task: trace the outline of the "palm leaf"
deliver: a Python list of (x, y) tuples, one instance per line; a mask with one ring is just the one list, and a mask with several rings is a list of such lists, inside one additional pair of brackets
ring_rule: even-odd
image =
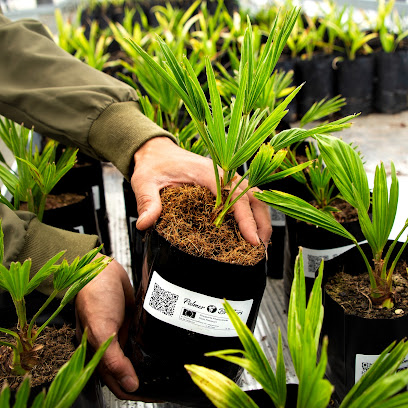
[(282, 192), (274, 190), (253, 193), (255, 197), (287, 215), (299, 220), (316, 225), (336, 234), (351, 240), (355, 243), (357, 242), (354, 236), (347, 231), (333, 216), (317, 209), (305, 201), (295, 196)]
[(218, 372), (207, 368), (195, 365), (186, 365), (185, 367), (196, 385), (201, 389), (216, 407), (221, 408), (240, 408), (244, 407), (253, 408), (259, 408), (248, 395), (236, 384), (232, 380)]
[[(370, 204), (370, 193), (367, 176), (363, 166), (363, 162), (357, 152), (351, 146), (340, 139), (333, 137), (319, 134), (315, 136), (321, 154), (325, 163), (329, 170), (336, 185), (344, 199), (348, 202), (360, 212), (367, 212)], [(357, 203), (355, 191), (361, 200)]]

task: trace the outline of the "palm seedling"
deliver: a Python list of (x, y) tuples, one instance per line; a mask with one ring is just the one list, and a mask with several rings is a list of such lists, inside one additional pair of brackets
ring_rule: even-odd
[[(391, 184), (388, 192), (386, 169), (383, 164), (378, 165), (375, 172), (374, 184), (371, 199), (367, 176), (361, 158), (354, 148), (337, 138), (317, 134), (315, 135), (321, 155), (342, 197), (358, 211), (358, 218), (362, 232), (367, 241), (372, 253), (372, 264), (358, 243), (355, 237), (329, 214), (321, 212), (305, 201), (291, 195), (275, 191), (265, 191), (261, 193), (255, 193), (256, 197), (288, 215), (300, 220), (316, 225), (351, 240), (357, 247), (363, 258), (370, 280), (372, 304), (388, 308), (392, 308), (394, 304), (393, 283), (393, 272), (402, 253), (408, 242), (408, 237), (397, 253), (393, 253), (398, 240), (408, 226), (408, 219), (387, 251), (385, 249), (396, 215), (398, 200), (398, 181), (393, 163), (391, 163)], [(369, 215), (370, 204), (372, 216)]]
[(287, 45), (291, 52), (292, 59), (298, 56), (302, 58), (311, 60), (315, 52), (317, 47), (323, 47), (324, 39), (326, 28), (322, 25), (317, 25), (317, 17), (311, 17), (305, 14), (307, 25), (305, 25), (301, 17), (299, 17), (292, 33), (289, 37)]
[(44, 212), (47, 196), (62, 177), (74, 166), (76, 159), (77, 149), (67, 148), (56, 163), (55, 159), (58, 143), (54, 141), (48, 141), (40, 154), (36, 145), (34, 148), (33, 139), (33, 131), (25, 128), (7, 119), (0, 120), (0, 136), (6, 145), (14, 155), (16, 159), (17, 170), (10, 168), (3, 159), (0, 168), (0, 178), (13, 197), (13, 203), (10, 203), (5, 197), (0, 194), (0, 201), (15, 210), (19, 210), (22, 203), (27, 203), (27, 207), (28, 211), (34, 212), (41, 222)]
[[(237, 94), (230, 107), (224, 109), (216, 83), (215, 75), (209, 58), (206, 58), (206, 71), (209, 90), (210, 106), (188, 59), (184, 56), (181, 64), (163, 40), (158, 38), (161, 49), (166, 58), (165, 69), (160, 65), (139, 46), (131, 43), (150, 67), (161, 76), (172, 86), (183, 101), (213, 161), (217, 187), (217, 195), (215, 203), (216, 218), (214, 222), (216, 226), (220, 226), (226, 214), (231, 208), (250, 188), (280, 179), (307, 167), (311, 163), (305, 163), (283, 172), (274, 173), (284, 159), (286, 152), (283, 148), (314, 133), (334, 131), (348, 126), (347, 122), (348, 118), (310, 130), (294, 129), (289, 132), (281, 132), (268, 144), (263, 144), (274, 131), (286, 113), (285, 109), (301, 88), (296, 88), (288, 97), (271, 112), (254, 108), (265, 85), (271, 75), (292, 28), (300, 11), (295, 8), (288, 13), (282, 21), (281, 27), (277, 25), (277, 19), (260, 57), (256, 63), (253, 57), (251, 25), (248, 18), (248, 27), (245, 33), (239, 68), (239, 86)], [(247, 172), (237, 180), (236, 171), (241, 165), (255, 155)], [(238, 187), (247, 177), (247, 184), (240, 193), (235, 194)], [(223, 192), (228, 194), (223, 200)]]
[[(229, 60), (229, 64), (231, 65), (231, 69), (238, 70), (239, 64), (239, 56), (242, 46), (245, 33), (248, 26), (248, 20), (244, 13), (236, 11), (231, 15), (226, 11), (224, 9), (223, 16), (227, 30), (221, 33), (221, 37), (224, 43), (222, 49), (228, 54)], [(258, 25), (252, 25), (252, 33), (253, 51), (261, 50), (261, 41), (262, 43), (263, 32)], [(268, 27), (268, 34), (272, 25)]]
[[(102, 246), (90, 251), (82, 257), (77, 257), (70, 265), (65, 259), (57, 266), (56, 262), (64, 255), (64, 250), (54, 256), (38, 271), (30, 279), (31, 259), (26, 260), (23, 264), (13, 261), (8, 269), (2, 265), (4, 253), (3, 236), (0, 223), (0, 288), (8, 292), (12, 299), (17, 316), (17, 330), (0, 327), (0, 332), (10, 335), (11, 341), (0, 341), (0, 345), (11, 347), (13, 354), (11, 369), (16, 375), (23, 375), (31, 370), (38, 362), (37, 353), (39, 349), (36, 343), (37, 338), (47, 326), (76, 295), (82, 288), (102, 271), (112, 259), (105, 257), (95, 258), (96, 254), (101, 250)], [(30, 320), (27, 319), (25, 297), (40, 286), (43, 281), (52, 275), (53, 290), (44, 303)], [(39, 316), (56, 297), (65, 291), (58, 307), (40, 327), (35, 327), (35, 323)]]
[[(87, 340), (87, 331), (85, 328), (81, 343), (72, 356), (60, 369), (51, 384), (47, 392), (43, 391), (34, 398), (31, 408), (67, 408), (71, 407), (86, 384), (97, 366), (104, 353), (113, 339), (114, 335), (107, 339), (94, 354), (88, 363), (85, 365), (86, 360)], [(21, 407), (26, 407), (30, 396), (30, 377), (26, 376), (20, 386), (15, 396), (15, 401), (12, 406), (10, 389), (6, 384), (0, 391), (0, 405), (2, 408)]]
[(56, 9), (54, 14), (57, 28), (56, 42), (60, 47), (66, 51), (71, 54), (75, 54), (75, 49), (71, 42), (72, 37), (73, 37), (75, 32), (80, 26), (81, 14), (82, 10), (80, 6), (77, 12), (74, 21), (64, 20), (62, 13), (60, 9)]
[[(109, 22), (109, 27), (112, 33), (114, 39), (119, 44), (121, 48), (130, 59), (134, 59), (139, 56), (134, 52), (133, 49), (126, 40), (126, 38), (130, 38), (135, 42), (145, 48), (152, 37), (147, 33), (148, 27), (147, 18), (140, 6), (135, 8), (130, 10), (125, 8), (123, 23), (124, 24)], [(134, 22), (133, 21), (136, 11), (139, 15), (142, 23)]]
[(348, 60), (355, 60), (357, 53), (368, 54), (372, 53), (372, 48), (368, 45), (369, 41), (377, 37), (378, 33), (369, 33), (363, 29), (360, 28), (358, 23), (355, 20), (354, 9), (351, 7), (347, 9), (348, 13), (346, 21), (344, 22), (337, 20), (326, 20), (327, 27), (330, 27), (337, 36), (342, 42), (342, 48)]
[(397, 10), (393, 10), (395, 4), (395, 0), (386, 1), (384, 0), (379, 0), (378, 2), (376, 26), (375, 29), (379, 36), (383, 50), (387, 53), (395, 52), (402, 40), (408, 36), (408, 30), (404, 28), (401, 18)]
[[(256, 107), (262, 109), (268, 108), (271, 111), (289, 94), (296, 88), (292, 85), (294, 72), (292, 70), (288, 72), (282, 71), (275, 71), (270, 77), (256, 103)], [(217, 63), (217, 68), (221, 75), (217, 82), (220, 94), (227, 104), (231, 104), (232, 100), (237, 93), (239, 86), (238, 70), (235, 71), (235, 75), (231, 75), (222, 65)]]
[(75, 51), (74, 56), (94, 68), (101, 71), (107, 67), (110, 55), (107, 50), (113, 39), (112, 36), (104, 32), (102, 32), (97, 21), (92, 21), (88, 38), (85, 34), (85, 27), (78, 27), (74, 32), (70, 40), (70, 44)]
[[(310, 141), (305, 148), (306, 159), (313, 162), (311, 166), (301, 172), (294, 173), (291, 177), (305, 186), (314, 201), (315, 207), (324, 211), (333, 212), (339, 211), (331, 204), (337, 199), (342, 197), (335, 189), (335, 185), (328, 169), (324, 164), (322, 157), (318, 152), (314, 142)], [(341, 107), (345, 105), (345, 98), (341, 98), (340, 95), (328, 100), (324, 99), (313, 104), (305, 114), (300, 121), (300, 127), (302, 128), (308, 124), (328, 116), (340, 110)], [(284, 170), (299, 164), (297, 153), (298, 153), (299, 142), (288, 149), (288, 153), (280, 168)]]
[(225, 51), (228, 45), (228, 43), (222, 40), (221, 34), (225, 32), (226, 24), (223, 17), (227, 14), (224, 7), (224, 0), (218, 2), (217, 8), (212, 16), (207, 9), (207, 3), (203, 2), (197, 16), (197, 21), (194, 27), (196, 28), (192, 33), (192, 37), (190, 43), (193, 52), (198, 54), (202, 61), (206, 55), (212, 61), (218, 59)]
[(340, 8), (337, 2), (331, 0), (327, 0), (322, 3), (324, 4), (319, 4), (321, 18), (320, 16), (319, 21), (320, 26), (325, 27), (325, 36), (324, 40), (321, 44), (320, 47), (326, 55), (332, 55), (335, 51), (342, 52), (343, 48), (339, 46), (338, 42), (339, 38), (337, 34), (337, 29), (332, 27), (341, 27), (343, 24), (343, 20), (347, 9), (346, 5)]
[[(174, 134), (179, 133), (181, 128), (186, 124), (187, 113), (180, 114), (183, 104), (181, 98), (170, 85), (147, 66), (142, 63), (139, 55), (128, 41), (130, 39), (143, 48), (163, 67), (165, 58), (161, 50), (155, 42), (150, 42), (151, 34), (144, 35), (140, 29), (129, 31), (129, 27), (111, 23), (110, 26), (115, 39), (126, 53), (132, 63), (122, 60), (116, 62), (124, 67), (130, 74), (125, 75), (119, 72), (118, 76), (125, 82), (136, 89), (141, 94), (145, 94), (144, 100), (140, 99), (143, 113)], [(165, 38), (166, 43), (179, 58), (187, 52), (186, 45), (190, 42), (191, 36), (190, 31), (198, 16), (191, 16), (200, 2), (196, 2), (182, 15), (171, 8), (158, 7), (156, 13), (160, 24), (155, 30)], [(200, 61), (199, 52), (194, 51), (189, 54), (196, 74), (200, 74), (204, 67), (204, 61)]]
[[(288, 314), (288, 343), (293, 364), (299, 381), (296, 407), (301, 408), (326, 408), (329, 404), (334, 388), (330, 382), (324, 378), (327, 362), (327, 351), (328, 339), (324, 336), (319, 358), (318, 348), (324, 312), (322, 301), (321, 285), (323, 274), (323, 260), (320, 266), (318, 276), (314, 283), (310, 298), (306, 302), (306, 293), (302, 251), (296, 258), (293, 284), (291, 292)], [(398, 393), (403, 390), (408, 382), (408, 370), (397, 372), (408, 351), (408, 342), (402, 341), (396, 345), (392, 344), (386, 348), (364, 376), (356, 383), (340, 404), (340, 408), (385, 407), (403, 408), (408, 401), (408, 392)], [(286, 407), (287, 391), (285, 365), (283, 356), (281, 335), (280, 330), (276, 360), (276, 368), (275, 373), (260, 346), (252, 334), (226, 300), (225, 309), (242, 343), (244, 350), (225, 350), (206, 353), (206, 356), (215, 356), (245, 368), (258, 382), (277, 408)], [(195, 365), (185, 365), (186, 368), (193, 380), (217, 408), (240, 408), (244, 407), (257, 408), (258, 406), (239, 386), (219, 372)]]

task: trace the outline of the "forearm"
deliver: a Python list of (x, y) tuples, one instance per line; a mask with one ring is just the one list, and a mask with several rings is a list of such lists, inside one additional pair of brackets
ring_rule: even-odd
[(112, 161), (127, 178), (129, 174), (129, 165), (137, 148), (147, 140), (156, 136), (172, 136), (138, 112), (137, 94), (130, 86), (84, 64), (57, 46), (46, 30), (40, 23), (33, 20), (23, 20), (12, 22), (0, 14), (0, 104), (0, 114), (29, 128), (33, 127), (41, 134), (55, 139), (67, 145), (75, 145), (85, 153), (103, 160)]

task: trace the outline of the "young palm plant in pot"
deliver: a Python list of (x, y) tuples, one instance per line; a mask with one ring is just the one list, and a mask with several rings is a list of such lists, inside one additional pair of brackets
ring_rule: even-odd
[(217, 408), (268, 407), (273, 406), (277, 408), (323, 408), (337, 406), (341, 408), (361, 407), (387, 407), (404, 408), (408, 400), (408, 392), (403, 392), (408, 380), (408, 372), (398, 370), (408, 351), (408, 343), (404, 340), (397, 344), (393, 343), (384, 349), (378, 359), (342, 401), (333, 401), (334, 386), (324, 377), (327, 363), (327, 346), (330, 342), (325, 335), (320, 356), (318, 349), (324, 313), (321, 288), (323, 273), (323, 262), (322, 262), (309, 299), (307, 299), (303, 269), (303, 257), (300, 249), (295, 265), (294, 278), (288, 315), (288, 344), (298, 380), (298, 384), (287, 384), (280, 332), (274, 372), (260, 345), (231, 306), (225, 301), (225, 309), (238, 334), (244, 349), (214, 351), (205, 354), (209, 356), (221, 358), (243, 367), (257, 380), (262, 388), (255, 391), (245, 392), (226, 377), (214, 370), (195, 365), (186, 365), (186, 368), (194, 381)]
[(407, 57), (408, 51), (404, 40), (408, 35), (408, 31), (403, 19), (399, 14), (397, 10), (393, 10), (395, 4), (395, 0), (390, 1), (380, 0), (378, 3), (378, 7), (375, 31), (378, 33), (383, 51), (376, 53), (375, 57), (377, 76), (377, 80), (375, 90), (375, 107), (379, 112), (388, 113), (397, 113), (407, 108), (407, 102), (408, 86), (405, 80), (408, 61)]
[[(331, 204), (336, 197), (333, 183), (330, 179), (329, 171), (323, 168), (322, 161), (313, 142), (309, 141), (301, 141), (289, 146), (287, 154), (279, 169), (284, 170), (308, 160), (314, 162), (311, 166), (305, 169), (275, 183), (267, 184), (260, 188), (267, 190), (271, 188), (290, 193), (305, 199), (315, 200), (315, 204), (318, 208), (335, 211)], [(309, 248), (320, 248), (311, 246), (312, 240), (305, 240), (307, 235), (300, 228), (305, 225), (296, 223), (289, 217), (271, 207), (271, 214), (273, 231), (272, 240), (268, 261), (271, 265), (269, 276), (279, 278), (284, 278), (286, 300), (288, 304), (293, 273), (294, 264), (298, 246), (303, 246), (305, 251)], [(303, 128), (313, 122), (322, 120), (336, 112), (345, 104), (344, 98), (337, 96), (329, 100), (323, 99), (313, 104), (300, 121), (299, 126)], [(307, 287), (310, 292), (313, 283), (310, 279), (318, 269), (319, 260), (311, 275), (307, 266)], [(325, 248), (333, 248), (328, 241), (321, 240), (329, 245)]]
[[(329, 363), (333, 380), (340, 395), (344, 394), (358, 378), (357, 362), (361, 360), (361, 356), (378, 354), (385, 345), (406, 336), (406, 317), (403, 304), (399, 301), (406, 289), (395, 286), (403, 279), (404, 273), (395, 273), (398, 261), (407, 258), (405, 250), (408, 240), (403, 243), (397, 242), (408, 227), (408, 219), (404, 224), (394, 240), (390, 240), (390, 233), (393, 226), (398, 204), (398, 182), (394, 165), (391, 163), (391, 184), (388, 192), (386, 172), (382, 163), (376, 168), (373, 191), (370, 198), (370, 191), (362, 160), (356, 151), (342, 140), (327, 136), (315, 135), (319, 149), (336, 185), (344, 199), (357, 209), (360, 227), (367, 244), (359, 243), (357, 239), (330, 215), (320, 212), (310, 204), (291, 195), (275, 191), (255, 193), (257, 197), (294, 218), (316, 225), (350, 240), (356, 247), (327, 262), (328, 276), (334, 275), (330, 282), (330, 286), (326, 285), (326, 313), (334, 314), (325, 320), (325, 329), (332, 339)], [(352, 296), (357, 300), (362, 293), (366, 303), (358, 307), (354, 300), (353, 306), (342, 304), (341, 298), (347, 298), (347, 294), (352, 286), (354, 280), (360, 284)], [(366, 336), (375, 332), (375, 342), (369, 341)], [(347, 275), (335, 275), (344, 271)], [(336, 333), (336, 329), (340, 329), (340, 333)], [(368, 210), (372, 212), (371, 218)]]
[[(2, 352), (0, 356), (1, 368), (0, 382), (2, 389), (7, 383), (14, 391), (23, 382), (26, 374), (30, 374), (32, 386), (45, 386), (53, 379), (60, 368), (70, 357), (74, 348), (73, 341), (74, 331), (67, 326), (59, 327), (52, 327), (54, 320), (84, 286), (100, 273), (110, 263), (110, 258), (104, 257), (95, 258), (101, 247), (96, 248), (81, 257), (77, 257), (70, 265), (65, 259), (57, 266), (57, 262), (64, 256), (64, 250), (54, 256), (34, 274), (30, 274), (32, 260), (28, 259), (22, 263), (13, 261), (8, 269), (2, 264), (4, 255), (3, 236), (0, 223), (0, 288), (10, 295), (17, 317), (17, 323), (9, 317), (4, 316), (2, 323), (5, 327), (0, 327), (1, 336), (0, 341)], [(35, 311), (33, 316), (29, 315), (30, 306), (27, 302), (28, 295), (34, 291), (42, 288), (46, 280), (51, 281), (51, 285), (46, 284), (50, 292), (45, 298), (44, 303)], [(79, 392), (85, 384), (91, 373), (88, 367), (86, 376), (81, 378), (74, 390)], [(71, 369), (71, 373), (81, 374), (84, 365), (84, 361), (80, 356), (76, 368)], [(91, 366), (95, 368), (97, 363), (95, 359)], [(72, 384), (73, 378), (68, 381)]]
[[(44, 147), (39, 151), (38, 144), (34, 143), (34, 131), (25, 128), (8, 119), (0, 120), (0, 136), (6, 145), (14, 155), (15, 164), (8, 164), (2, 159), (0, 169), (0, 178), (11, 196), (6, 198), (0, 195), (0, 201), (14, 210), (27, 210), (35, 213), (40, 221), (56, 227), (74, 231), (102, 236), (98, 228), (95, 211), (95, 207), (90, 189), (81, 187), (85, 182), (76, 182), (77, 188), (70, 187), (64, 190), (60, 181), (73, 168), (77, 161), (77, 149), (71, 148), (64, 148), (58, 158), (59, 143), (52, 140), (47, 141)], [(57, 190), (61, 185), (61, 190)]]
[[(256, 64), (253, 57), (251, 26), (249, 20), (241, 55), (239, 88), (231, 106), (224, 107), (216, 83), (215, 76), (210, 60), (206, 57), (206, 69), (209, 93), (209, 103), (187, 57), (179, 62), (162, 39), (158, 39), (166, 59), (166, 70), (136, 44), (132, 44), (150, 67), (172, 85), (183, 101), (212, 159), (217, 187), (217, 197), (197, 186), (186, 186), (175, 189), (165, 189), (162, 193), (163, 211), (154, 231), (149, 234), (145, 255), (143, 284), (136, 295), (139, 308), (135, 321), (135, 332), (131, 339), (131, 355), (141, 377), (146, 379), (146, 387), (141, 386), (140, 392), (158, 398), (191, 404), (199, 403), (200, 397), (189, 385), (190, 381), (182, 366), (187, 362), (199, 363), (202, 358), (201, 350), (216, 347), (222, 344), (229, 348), (237, 342), (236, 336), (231, 330), (222, 303), (223, 297), (234, 301), (234, 306), (242, 315), (249, 327), (253, 330), (265, 283), (264, 246), (253, 247), (234, 232), (236, 240), (232, 245), (231, 234), (218, 240), (234, 222), (231, 212), (233, 205), (252, 187), (279, 179), (307, 167), (309, 162), (279, 173), (274, 172), (282, 162), (286, 153), (283, 148), (296, 141), (320, 131), (329, 132), (347, 126), (343, 121), (309, 130), (293, 129), (279, 133), (269, 144), (265, 143), (286, 113), (285, 108), (301, 88), (295, 90), (267, 116), (267, 110), (254, 109), (265, 84), (269, 79), (299, 12), (294, 8), (282, 21), (282, 26), (275, 25)], [(191, 221), (191, 213), (210, 221), (205, 234), (194, 232), (184, 241), (192, 242), (199, 252), (193, 252), (180, 241), (170, 241), (172, 236), (180, 236), (180, 227), (168, 221), (188, 219), (186, 224), (198, 224), (197, 220)], [(214, 362), (214, 366), (235, 380), (240, 370), (220, 362)], [(213, 240), (213, 247), (205, 253), (205, 245), (197, 244), (196, 237), (202, 235)], [(236, 175), (237, 168), (255, 155), (248, 170), (241, 178)], [(182, 206), (172, 200), (180, 196), (186, 211), (172, 214), (169, 210)], [(227, 252), (217, 257), (212, 248), (220, 252), (223, 242), (227, 244)], [(242, 255), (239, 261), (231, 256), (231, 248)], [(158, 331), (166, 340), (165, 344), (157, 336)], [(203, 218), (201, 209), (210, 210)], [(156, 379), (149, 384), (149, 378)]]
[(31, 381), (29, 376), (25, 376), (17, 391), (13, 397), (13, 392), (7, 384), (4, 384), (0, 392), (0, 406), (3, 408), (20, 407), (45, 408), (84, 408), (89, 407), (89, 402), (96, 404), (97, 400), (92, 400), (91, 393), (82, 394), (84, 387), (88, 388), (88, 382), (104, 353), (114, 337), (113, 335), (102, 344), (92, 357), (90, 361), (85, 365), (87, 349), (87, 330), (85, 330), (80, 344), (69, 360), (61, 367), (49, 387), (47, 393), (43, 389), (39, 394), (33, 395), (34, 390), (30, 388)]
[(373, 51), (369, 44), (369, 42), (377, 37), (377, 33), (369, 33), (358, 24), (355, 17), (354, 9), (350, 6), (347, 10), (348, 13), (346, 21), (336, 21), (330, 20), (326, 22), (328, 27), (332, 29), (340, 40), (343, 48), (343, 55), (335, 58), (333, 62), (335, 66), (335, 80), (337, 87), (335, 91), (347, 99), (347, 105), (341, 109), (341, 114), (350, 114), (356, 112), (367, 114), (373, 111), (374, 83), (374, 76), (375, 68)]

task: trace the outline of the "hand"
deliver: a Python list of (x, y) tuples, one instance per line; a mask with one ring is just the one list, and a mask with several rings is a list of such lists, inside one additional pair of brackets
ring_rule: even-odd
[(95, 350), (109, 337), (114, 333), (117, 333), (101, 360), (98, 367), (101, 376), (108, 388), (120, 399), (141, 399), (134, 395), (126, 394), (136, 391), (139, 385), (139, 381), (131, 362), (124, 354), (122, 348), (126, 340), (129, 321), (126, 315), (127, 310), (132, 310), (134, 303), (134, 292), (128, 276), (123, 267), (113, 259), (108, 266), (79, 292), (76, 298), (77, 333), (82, 336), (82, 328), (88, 327), (88, 341)]
[[(139, 215), (137, 226), (138, 230), (145, 230), (154, 224), (160, 216), (161, 210), (160, 190), (167, 186), (178, 186), (184, 184), (196, 184), (207, 187), (215, 196), (217, 191), (213, 165), (211, 160), (188, 151), (181, 148), (168, 138), (164, 137), (157, 137), (146, 142), (135, 154), (135, 168), (131, 180), (131, 184), (136, 197)], [(256, 245), (262, 240), (266, 245), (269, 241), (272, 230), (268, 206), (254, 197), (251, 190), (234, 205), (234, 215), (242, 235), (251, 244)]]

